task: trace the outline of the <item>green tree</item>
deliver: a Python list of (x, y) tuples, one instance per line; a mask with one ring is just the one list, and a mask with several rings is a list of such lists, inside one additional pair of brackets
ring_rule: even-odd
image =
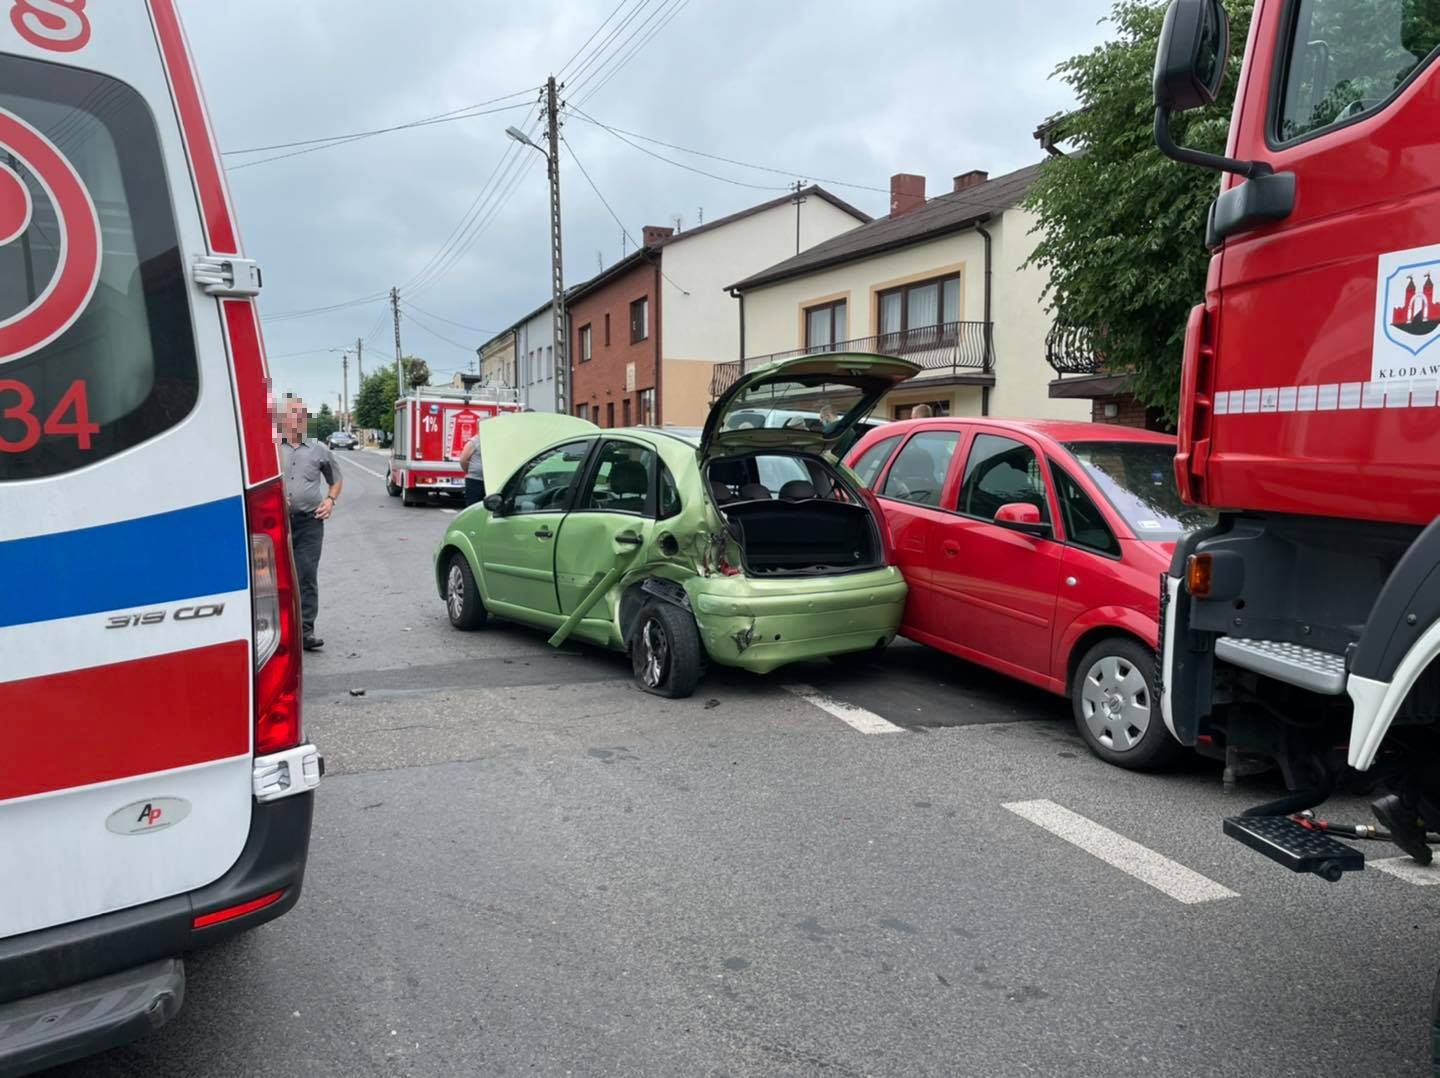
[(405, 374), (407, 387), (426, 386), (430, 385), (431, 372), (426, 361), (418, 357), (406, 356), (401, 359)]
[(309, 418), (308, 431), (311, 437), (323, 441), (327, 439), (338, 428), (338, 419), (327, 403), (322, 402), (318, 412)]
[[(1157, 0), (1115, 0), (1109, 20), (1116, 32), (1113, 40), (1060, 64), (1054, 75), (1072, 87), (1078, 103), (1074, 112), (1052, 119), (1074, 151), (1046, 161), (1026, 203), (1038, 216), (1039, 241), (1030, 262), (1049, 272), (1046, 299), (1058, 322), (1089, 328), (1109, 370), (1132, 372), (1135, 395), (1173, 418), (1177, 413), (1180, 365), (1187, 311), (1203, 298), (1209, 254), (1203, 243), (1208, 207), (1218, 192), (1217, 173), (1172, 162), (1156, 151), (1153, 138), (1152, 74), (1165, 5)], [(1181, 144), (1223, 153), (1239, 68), (1255, 0), (1230, 0), (1231, 54), (1225, 87), (1215, 106), (1174, 117), (1172, 131)]]
[(393, 433), (394, 405), (397, 395), (395, 372), (393, 366), (386, 365), (366, 377), (359, 388), (352, 407), (354, 423), (359, 427)]

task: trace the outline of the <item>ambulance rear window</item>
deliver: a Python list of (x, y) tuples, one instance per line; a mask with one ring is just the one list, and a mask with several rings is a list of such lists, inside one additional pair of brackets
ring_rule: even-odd
[(198, 396), (198, 373), (185, 275), (160, 147), (151, 111), (136, 91), (112, 79), (64, 66), (0, 55), (0, 482), (54, 476), (93, 464), (162, 433), (190, 414)]

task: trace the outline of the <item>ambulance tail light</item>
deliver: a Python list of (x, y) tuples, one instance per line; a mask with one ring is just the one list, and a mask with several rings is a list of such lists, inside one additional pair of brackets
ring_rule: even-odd
[(301, 688), (301, 648), (298, 585), (290, 546), (282, 480), (277, 477), (246, 492), (246, 504), (250, 543), (255, 674), (255, 755), (266, 755), (299, 745), (301, 738), (300, 692)]

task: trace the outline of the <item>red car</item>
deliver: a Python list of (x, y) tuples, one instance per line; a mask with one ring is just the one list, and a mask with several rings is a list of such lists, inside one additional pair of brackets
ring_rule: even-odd
[(1210, 515), (1182, 504), (1173, 478), (1174, 437), (1121, 427), (1073, 422), (945, 418), (893, 422), (870, 431), (848, 454), (847, 463), (879, 498), (891, 533), (894, 556), (910, 586), (901, 635), (1071, 698), (1079, 731), (1097, 756), (1121, 767), (1158, 768), (1180, 751), (1160, 717), (1154, 654), (1158, 631), (1160, 582), (1180, 534), (1210, 521)]

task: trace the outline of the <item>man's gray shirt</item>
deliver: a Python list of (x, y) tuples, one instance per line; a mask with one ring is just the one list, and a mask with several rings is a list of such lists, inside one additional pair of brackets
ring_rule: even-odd
[(293, 513), (313, 513), (326, 498), (337, 474), (337, 465), (331, 452), (323, 443), (307, 437), (297, 445), (292, 445), (289, 439), (282, 440), (280, 449), (283, 478), (289, 511)]

